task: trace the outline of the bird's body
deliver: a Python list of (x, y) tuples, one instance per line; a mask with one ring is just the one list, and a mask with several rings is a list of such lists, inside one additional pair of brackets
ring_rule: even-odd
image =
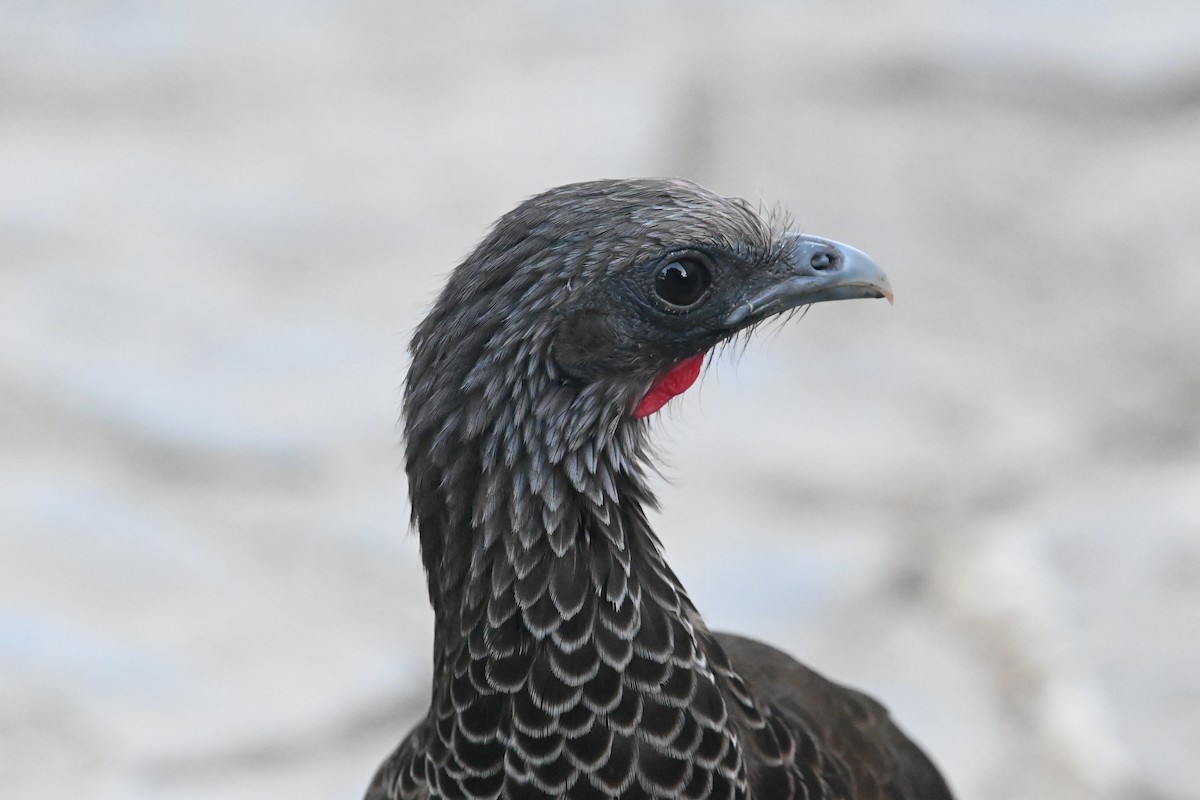
[(683, 181), (598, 181), (561, 187), (534, 198), (507, 215), (454, 273), (414, 339), (404, 410), (410, 494), (435, 617), (434, 677), (430, 711), (377, 772), (367, 800), (423, 800), (435, 798), (876, 798), (946, 800), (951, 795), (934, 767), (870, 697), (831, 683), (779, 652), (746, 639), (710, 632), (666, 562), (644, 512), (655, 504), (645, 480), (647, 416), (691, 383), (707, 350), (777, 312), (816, 301), (890, 294), (883, 274), (853, 249), (778, 229), (740, 201), (727, 200)]

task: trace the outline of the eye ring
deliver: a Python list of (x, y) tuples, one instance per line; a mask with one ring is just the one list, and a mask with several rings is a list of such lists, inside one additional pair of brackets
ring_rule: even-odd
[(658, 299), (672, 310), (687, 310), (699, 304), (705, 297), (712, 282), (711, 273), (706, 263), (696, 256), (686, 255), (673, 258), (659, 267), (655, 274), (654, 283), (654, 292)]

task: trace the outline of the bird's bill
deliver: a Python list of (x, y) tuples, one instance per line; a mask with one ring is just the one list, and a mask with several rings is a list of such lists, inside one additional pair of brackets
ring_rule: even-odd
[(734, 328), (799, 306), (828, 301), (865, 298), (884, 298), (892, 303), (894, 293), (883, 270), (863, 252), (845, 244), (815, 236), (793, 235), (789, 271), (778, 280), (737, 306), (725, 320), (725, 325)]

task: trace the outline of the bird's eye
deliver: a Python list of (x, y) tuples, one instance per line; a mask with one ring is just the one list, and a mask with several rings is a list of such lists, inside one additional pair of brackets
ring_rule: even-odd
[(711, 283), (711, 275), (706, 265), (699, 260), (694, 258), (672, 260), (660, 268), (655, 278), (655, 291), (659, 298), (671, 306), (679, 308), (687, 308), (693, 306), (702, 299)]

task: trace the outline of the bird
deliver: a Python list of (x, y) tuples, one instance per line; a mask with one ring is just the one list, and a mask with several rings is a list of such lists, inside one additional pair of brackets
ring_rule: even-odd
[(791, 230), (788, 219), (681, 179), (594, 180), (561, 186), (529, 198), (499, 220), (454, 271), (412, 337), (402, 412), (409, 497), (434, 618), (432, 687), (429, 710), (373, 775), (366, 800), (431, 800), (435, 798), (696, 798), (949, 800), (953, 795), (935, 765), (873, 698), (829, 680), (772, 646), (709, 629), (665, 558), (646, 514), (658, 508), (648, 477), (653, 470), (650, 417), (694, 383), (712, 349), (786, 312), (821, 301), (893, 297), (887, 277), (865, 253), (844, 244)]

